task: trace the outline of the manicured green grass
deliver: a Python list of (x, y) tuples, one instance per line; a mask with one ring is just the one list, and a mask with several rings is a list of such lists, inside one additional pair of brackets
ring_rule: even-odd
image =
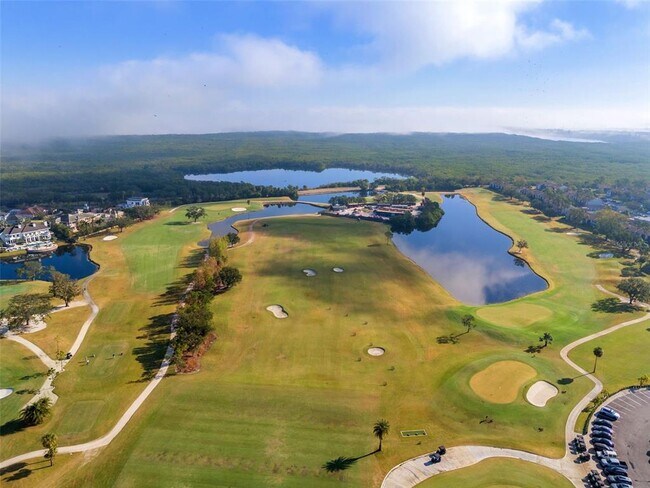
[[(0, 339), (0, 388), (13, 388), (14, 392), (9, 396), (0, 400), (0, 434), (4, 436), (8, 431), (13, 431), (16, 427), (12, 421), (17, 417), (21, 409), (34, 395), (33, 390), (38, 389), (44, 381), (47, 369), (40, 360), (20, 344), (6, 339)], [(0, 443), (0, 455), (3, 460), (6, 456), (4, 437)]]
[[(65, 486), (159, 486), (162, 479), (170, 485), (215, 486), (378, 486), (387, 471), (402, 460), (435, 449), (438, 445), (483, 444), (518, 448), (558, 457), (564, 452), (564, 423), (571, 408), (592, 386), (585, 378), (577, 378), (543, 409), (528, 405), (521, 392), (512, 404), (496, 405), (484, 401), (469, 388), (470, 377), (498, 361), (511, 360), (529, 364), (538, 374), (530, 382), (544, 380), (557, 384), (558, 379), (576, 375), (559, 357), (559, 348), (572, 340), (633, 316), (593, 312), (590, 305), (602, 295), (593, 286), (599, 277), (598, 262), (586, 256), (592, 249), (553, 229), (560, 224), (538, 222), (515, 206), (495, 200), (490, 192), (468, 192), (485, 219), (516, 237), (526, 238), (532, 248), (523, 254), (553, 284), (551, 289), (511, 303), (541, 306), (553, 313), (522, 329), (483, 320), (456, 345), (437, 344), (436, 337), (460, 332), (459, 317), (477, 308), (459, 305), (423, 272), (386, 242), (384, 225), (322, 217), (293, 217), (257, 223), (255, 243), (231, 251), (231, 263), (243, 272), (242, 284), (213, 300), (218, 340), (203, 359), (200, 374), (172, 377), (165, 379), (123, 433), (94, 460), (84, 464), (81, 456), (66, 465), (67, 472), (54, 469), (52, 479)], [(180, 256), (163, 245), (176, 228), (185, 235), (185, 256), (205, 233), (203, 225), (164, 225), (181, 216), (160, 218), (101, 246), (106, 264), (92, 285), (102, 301), (102, 319), (87, 347), (94, 351), (126, 341), (131, 349), (146, 346), (147, 341), (133, 338), (161, 308), (148, 305), (167, 281), (183, 273), (182, 269), (159, 271), (140, 246), (170, 253), (169, 261)], [(120, 366), (107, 376), (100, 376), (97, 362), (88, 367), (78, 365), (68, 381), (85, 386), (65, 385), (68, 410), (75, 402), (105, 399), (95, 423), (81, 436), (72, 432), (65, 435), (70, 439), (99, 437), (124, 408), (136, 370)], [(331, 476), (319, 468), (325, 461), (340, 456), (357, 457), (377, 447), (370, 428), (377, 418), (388, 418), (392, 428), (381, 453), (363, 458), (348, 470)], [(523, 351), (545, 331), (550, 331), (556, 340), (539, 354), (531, 355)], [(269, 304), (282, 304), (290, 316), (278, 321), (264, 309)], [(418, 427), (430, 434), (424, 438), (402, 438), (399, 431)], [(386, 355), (372, 359), (365, 352), (370, 345), (385, 347)], [(128, 278), (126, 291), (105, 293)], [(308, 267), (319, 272), (309, 279), (301, 271)], [(341, 275), (330, 271), (335, 265), (346, 269)], [(133, 358), (125, 355), (120, 361), (131, 365)], [(494, 422), (479, 423), (487, 414)], [(155, 260), (167, 267), (164, 256)]]
[(90, 314), (90, 306), (80, 306), (56, 312), (50, 315), (46, 320), (47, 327), (39, 331), (25, 335), (26, 339), (40, 347), (45, 352), (53, 359), (56, 359), (57, 345), (60, 351), (68, 352), (75, 340), (83, 323), (87, 319)]
[[(101, 309), (75, 359), (66, 366), (66, 371), (58, 376), (54, 384), (59, 399), (54, 407), (51, 419), (41, 425), (7, 435), (2, 438), (3, 452), (7, 457), (40, 447), (40, 436), (51, 431), (59, 433), (61, 445), (86, 441), (104, 435), (117, 420), (145, 386), (144, 382), (159, 366), (168, 344), (170, 318), (177, 305), (177, 289), (184, 289), (182, 278), (193, 269), (194, 263), (188, 260), (198, 241), (210, 236), (205, 224), (188, 225), (182, 208), (173, 213), (164, 212), (152, 221), (139, 224), (127, 229), (115, 241), (102, 241), (101, 237), (87, 240), (93, 247), (92, 258), (102, 266), (90, 283), (90, 292)], [(232, 202), (207, 206), (209, 218), (220, 218), (231, 213)], [(5, 295), (41, 288), (47, 289), (47, 283), (33, 282), (8, 286)], [(56, 322), (53, 328), (37, 334), (37, 342), (48, 350), (52, 349), (50, 336), (57, 330), (64, 334)], [(97, 405), (97, 401), (102, 403), (102, 409), (94, 407), (89, 415), (80, 415), (79, 405)], [(77, 326), (64, 331), (66, 335), (76, 336)], [(57, 314), (78, 313), (72, 311), (53, 314), (51, 320), (58, 321)], [(87, 366), (84, 358), (95, 355)], [(73, 322), (77, 323), (82, 317), (76, 317)]]
[(612, 393), (622, 388), (637, 384), (639, 377), (645, 374), (650, 376), (650, 361), (648, 361), (648, 351), (650, 347), (650, 321), (646, 321), (622, 329), (588, 343), (579, 346), (570, 353), (570, 358), (588, 371), (593, 371), (594, 361), (593, 349), (598, 346), (603, 348), (604, 354), (598, 361), (596, 375), (603, 383), (604, 387)]
[(420, 488), (562, 488), (569, 488), (573, 486), (571, 482), (559, 474), (547, 468), (519, 460), (500, 458), (502, 459), (489, 459), (463, 469), (437, 475), (417, 485)]
[(0, 281), (0, 309), (5, 308), (8, 303), (10, 298), (18, 294), (35, 293), (48, 293), (49, 283), (42, 281), (22, 281), (18, 282), (14, 281), (8, 282)]
[(525, 327), (541, 320), (550, 318), (553, 314), (551, 310), (542, 306), (524, 302), (508, 304), (500, 306), (491, 306), (478, 309), (477, 312), (478, 317), (492, 323), (507, 327)]

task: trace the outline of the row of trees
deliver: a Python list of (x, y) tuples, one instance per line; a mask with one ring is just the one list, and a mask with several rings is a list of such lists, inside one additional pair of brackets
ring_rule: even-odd
[(179, 364), (183, 364), (183, 357), (194, 352), (205, 340), (213, 329), (212, 321), (213, 315), (209, 308), (210, 302), (216, 294), (224, 292), (238, 284), (242, 278), (241, 274), (237, 268), (226, 265), (228, 259), (227, 252), (228, 247), (239, 241), (239, 237), (234, 233), (223, 237), (211, 239), (208, 246), (207, 256), (193, 274), (193, 289), (186, 297), (185, 302), (178, 310), (175, 329), (176, 334), (172, 342), (175, 353), (175, 359)]

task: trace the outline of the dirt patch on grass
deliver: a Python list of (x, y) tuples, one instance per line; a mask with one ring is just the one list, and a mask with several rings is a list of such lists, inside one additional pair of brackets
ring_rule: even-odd
[(213, 333), (209, 333), (206, 337), (203, 342), (194, 352), (183, 355), (182, 361), (182, 365), (176, 365), (176, 372), (180, 374), (188, 374), (200, 371), (201, 363), (201, 358), (209, 349), (216, 340), (217, 336)]
[(537, 373), (534, 368), (522, 362), (509, 360), (507, 361), (500, 361), (492, 364), (485, 369), (475, 374), (470, 380), (470, 386), (474, 392), (483, 399), (492, 403), (504, 404), (513, 402), (517, 397), (519, 392), (525, 383), (535, 377)]
[(549, 309), (540, 305), (525, 303), (515, 303), (501, 306), (484, 307), (477, 310), (477, 315), (482, 319), (497, 325), (508, 327), (523, 327), (551, 317), (554, 313)]

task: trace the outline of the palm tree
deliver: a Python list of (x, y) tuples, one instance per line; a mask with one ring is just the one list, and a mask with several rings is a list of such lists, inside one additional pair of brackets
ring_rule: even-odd
[(46, 418), (50, 415), (52, 402), (49, 398), (43, 397), (34, 402), (27, 405), (22, 409), (20, 416), (21, 420), (28, 425), (37, 425), (43, 423)]
[(545, 332), (539, 339), (540, 342), (544, 342), (544, 346), (542, 347), (547, 347), (548, 344), (553, 342), (553, 338), (551, 334), (549, 332)]
[(56, 435), (57, 434), (49, 433), (44, 435), (41, 439), (42, 446), (47, 450), (46, 455), (45, 453), (45, 458), (50, 460), (50, 466), (54, 465), (53, 464), (53, 460), (57, 452), (58, 444), (58, 439)]
[(388, 229), (385, 233), (386, 238), (387, 242), (387, 244), (390, 244), (390, 242), (393, 237), (393, 232), (389, 230)]
[(597, 364), (598, 358), (602, 357), (604, 353), (602, 348), (600, 347), (596, 347), (595, 349), (594, 347), (593, 353), (595, 357), (595, 360), (593, 372), (595, 373)]
[(377, 451), (382, 451), (382, 441), (384, 437), (389, 431), (389, 422), (384, 419), (380, 419), (374, 424), (373, 429), (373, 433), (379, 440), (379, 446)]

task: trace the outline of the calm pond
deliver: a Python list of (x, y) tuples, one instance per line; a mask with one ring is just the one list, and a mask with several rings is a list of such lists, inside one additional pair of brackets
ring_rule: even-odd
[(478, 305), (505, 302), (532, 293), (546, 289), (547, 282), (532, 271), (528, 264), (508, 253), (512, 243), (510, 238), (495, 230), (478, 217), (475, 207), (467, 200), (457, 195), (444, 197), (442, 207), (446, 213), (436, 228), (424, 233), (416, 231), (408, 235), (395, 234), (393, 241), (400, 251), (415, 262), (459, 300), (467, 304)]
[(404, 178), (400, 175), (396, 174), (337, 168), (328, 168), (321, 172), (294, 170), (276, 169), (234, 172), (196, 175), (186, 175), (185, 179), (197, 181), (210, 181), (243, 182), (257, 185), (272, 186), (282, 188), (290, 186), (313, 188), (335, 183), (349, 182), (362, 179), (370, 181), (383, 177)]
[[(76, 245), (74, 246), (60, 246), (56, 251), (49, 255), (44, 255), (37, 259), (44, 267), (53, 266), (57, 271), (67, 274), (74, 279), (79, 279), (87, 277), (97, 271), (98, 266), (89, 259), (89, 247)], [(23, 262), (16, 262), (0, 261), (0, 279), (7, 280), (17, 279), (16, 270), (22, 266)], [(31, 255), (30, 260), (35, 259)]]

